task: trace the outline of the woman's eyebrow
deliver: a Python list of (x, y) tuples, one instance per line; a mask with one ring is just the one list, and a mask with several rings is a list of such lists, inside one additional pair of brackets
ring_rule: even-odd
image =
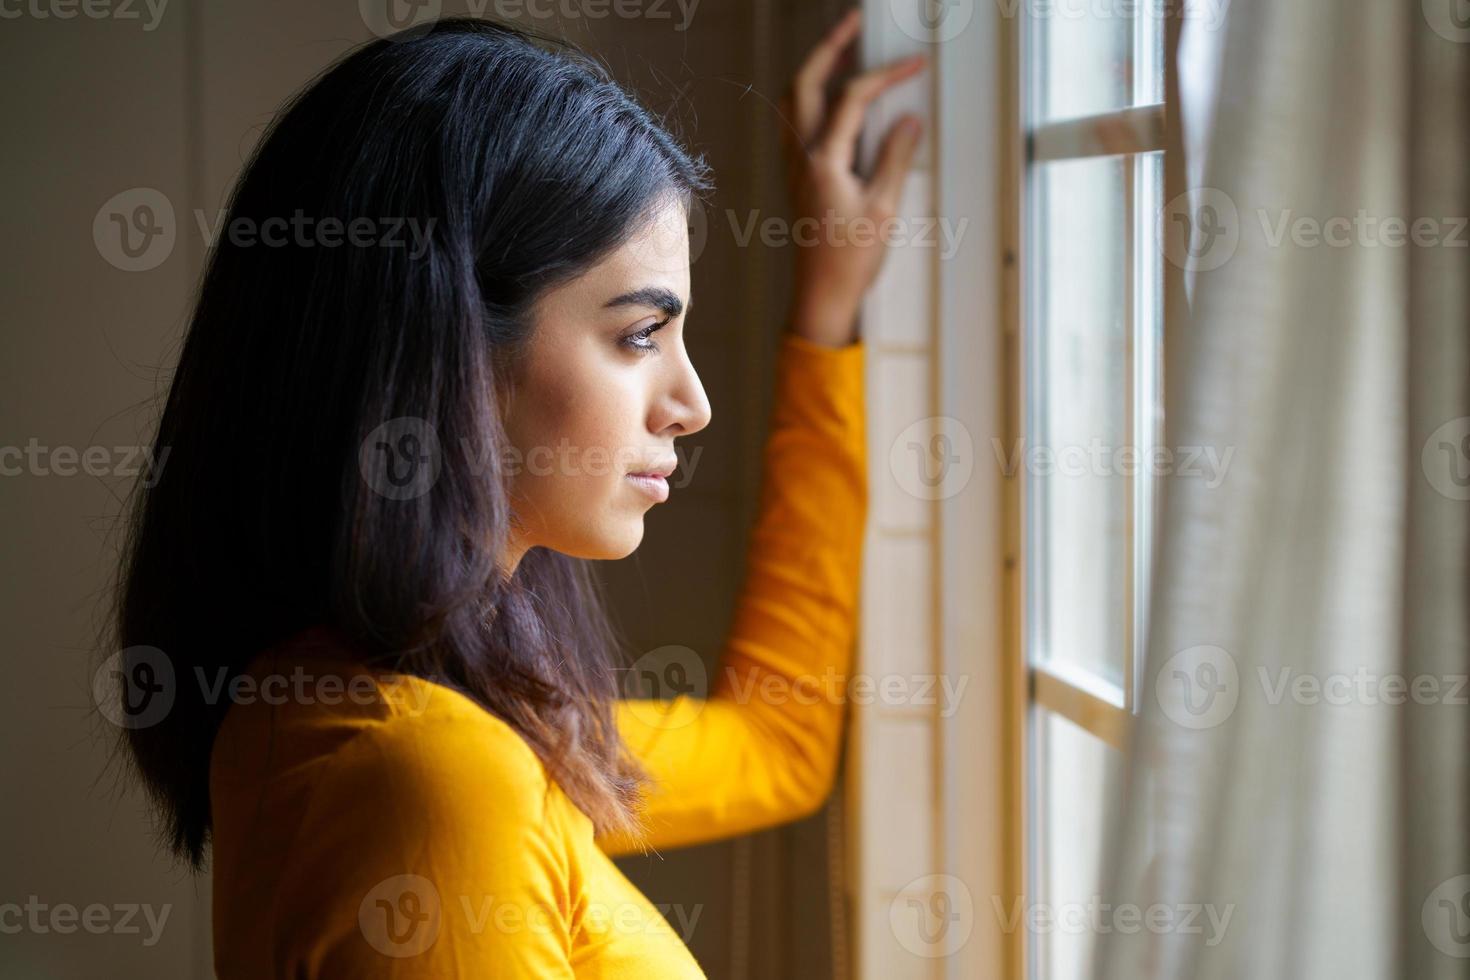
[[(661, 311), (665, 316), (676, 317), (686, 311), (686, 307), (682, 300), (672, 291), (663, 287), (650, 286), (641, 288), (619, 295), (606, 303), (605, 308), (634, 305), (651, 306)], [(692, 310), (692, 296), (687, 309)]]

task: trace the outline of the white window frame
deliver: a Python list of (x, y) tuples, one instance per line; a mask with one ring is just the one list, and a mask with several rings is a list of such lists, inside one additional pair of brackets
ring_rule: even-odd
[[(1010, 631), (1007, 658), (1024, 679), (1014, 687), (1008, 717), (1014, 741), (1023, 746), (1011, 792), (1015, 802), (1010, 842), (1023, 861), (1010, 883), (1024, 894), (1031, 888), (1039, 858), (1028, 785), (1037, 744), (1031, 725), (1032, 707), (1040, 707), (1062, 717), (1127, 756), (1144, 686), (1147, 619), (1146, 595), (1150, 585), (1154, 531), (1167, 484), (1142, 481), (1143, 493), (1130, 486), (1128, 560), (1132, 570), (1124, 600), (1129, 604), (1121, 688), (1055, 663), (1032, 663), (1026, 641), (1026, 472), (1022, 466), (1008, 489), (1008, 525), (1015, 531), (1008, 545), (1008, 611), (1015, 628)], [(1018, 17), (1006, 22), (1009, 77), (1010, 184), (1005, 194), (1010, 206), (1007, 248), (1018, 259), (1007, 266), (1007, 333), (1011, 338), (1009, 438), (1020, 437), (1027, 399), (1022, 334), (1026, 324), (1025, 231), (1029, 170), (1033, 163), (1154, 152), (1163, 153), (1158, 202), (1163, 205), (1183, 191), (1184, 183), (1183, 151), (1180, 143), (1177, 52), (1183, 0), (1168, 0), (1163, 27), (1163, 63), (1162, 68), (1164, 101), (1026, 128), (1025, 73), (1035, 68), (1026, 61), (1024, 25)], [(1146, 398), (1164, 401), (1178, 346), (1174, 338), (1187, 307), (1182, 271), (1158, 255), (1161, 292), (1162, 349), (1154, 353), (1162, 376), (1157, 382), (1141, 370), (1143, 353), (1134, 347), (1134, 304), (1141, 293), (1135, 239), (1147, 234), (1163, 252), (1159, 234), (1174, 237), (1176, 227), (1144, 228), (1143, 221), (1156, 222), (1156, 213), (1133, 214), (1128, 226), (1128, 281), (1127, 428), (1135, 446), (1171, 445), (1167, 410), (1162, 425), (1148, 428), (1134, 413), (1140, 387)], [(1014, 936), (1011, 976), (1031, 978), (1038, 963), (1035, 938), (1019, 928)], [(1097, 137), (1100, 124), (1109, 128), (1108, 145)], [(1136, 179), (1127, 181), (1130, 211)]]
[[(869, 167), (888, 122), (904, 111), (918, 111), (926, 121), (926, 144), (915, 163), (899, 216), (967, 221), (954, 254), (941, 260), (936, 250), (890, 256), (861, 313), (868, 354), (869, 455), (874, 499), (867, 540), (857, 671), (874, 676), (893, 660), (882, 623), (906, 622), (924, 646), (903, 655), (967, 686), (951, 712), (854, 704), (846, 793), (853, 826), (848, 855), (856, 943), (852, 975), (863, 980), (908, 977), (996, 980), (1016, 976), (1018, 937), (1004, 933), (992, 900), (1012, 901), (1021, 869), (1013, 848), (1018, 751), (1008, 713), (1020, 675), (1008, 666), (1006, 482), (990, 442), (1007, 424), (1004, 239), (1006, 168), (1005, 26), (997, 5), (976, 4), (960, 33), (937, 44), (899, 28), (891, 3), (865, 0), (864, 64), (874, 65), (919, 52), (932, 59), (927, 83), (884, 98), (866, 128), (862, 162)], [(972, 474), (960, 492), (918, 505), (896, 493), (889, 461), (893, 431), (923, 417), (952, 420), (971, 435)], [(891, 915), (903, 902), (933, 900), (935, 883), (964, 911), (963, 938), (947, 956), (917, 954), (898, 937)], [(929, 586), (918, 603), (904, 572), (917, 561)], [(889, 559), (899, 549), (910, 558), (906, 567)], [(895, 791), (896, 785), (921, 788), (916, 797)]]

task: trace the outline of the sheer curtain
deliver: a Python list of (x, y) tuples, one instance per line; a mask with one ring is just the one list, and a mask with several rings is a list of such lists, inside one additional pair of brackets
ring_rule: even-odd
[(1221, 486), (1176, 477), (1165, 487), (1155, 557), (1147, 679), (1104, 902), (1140, 907), (1137, 930), (1106, 929), (1097, 937), (1097, 972), (1108, 978), (1433, 978), (1470, 975), (1470, 739), (1467, 546), (1470, 542), (1470, 238), (1470, 7), (1462, 0), (1233, 0), (1217, 43), (1218, 73), (1197, 191), (1183, 210), (1191, 248), (1170, 257), (1191, 273), (1191, 316), (1170, 334), (1166, 433), (1171, 446), (1235, 450)]

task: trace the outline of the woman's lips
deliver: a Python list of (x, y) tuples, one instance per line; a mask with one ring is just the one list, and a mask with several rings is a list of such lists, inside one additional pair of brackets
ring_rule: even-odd
[(665, 477), (653, 474), (628, 474), (627, 478), (642, 490), (658, 502), (665, 502), (669, 496), (669, 486)]

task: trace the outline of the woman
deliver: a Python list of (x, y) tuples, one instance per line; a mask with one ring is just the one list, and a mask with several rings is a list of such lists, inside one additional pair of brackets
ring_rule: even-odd
[[(591, 61), (503, 25), (450, 19), (421, 34), (368, 44), (327, 71), (279, 116), (242, 174), (203, 283), (156, 439), (171, 455), (162, 479), (138, 496), (116, 614), (127, 750), (159, 808), (172, 851), (197, 869), (211, 850), (218, 976), (699, 977), (688, 950), (608, 856), (727, 837), (811, 813), (830, 790), (841, 726), (840, 677), (849, 661), (866, 499), (859, 300), (878, 270), (884, 247), (825, 238), (799, 250), (796, 298), (781, 346), (774, 413), (747, 578), (719, 681), (707, 699), (617, 700), (616, 644), (586, 562), (627, 556), (641, 540), (643, 514), (665, 496), (677, 439), (705, 427), (711, 411), (682, 341), (690, 298), (686, 208), (709, 187), (706, 171)], [(854, 11), (811, 52), (784, 103), (795, 210), (837, 229), (892, 214), (917, 141), (917, 125), (895, 126), (870, 182), (851, 172), (863, 112), (878, 93), (922, 67), (917, 58), (860, 76), (828, 113), (822, 88), (860, 27)]]

